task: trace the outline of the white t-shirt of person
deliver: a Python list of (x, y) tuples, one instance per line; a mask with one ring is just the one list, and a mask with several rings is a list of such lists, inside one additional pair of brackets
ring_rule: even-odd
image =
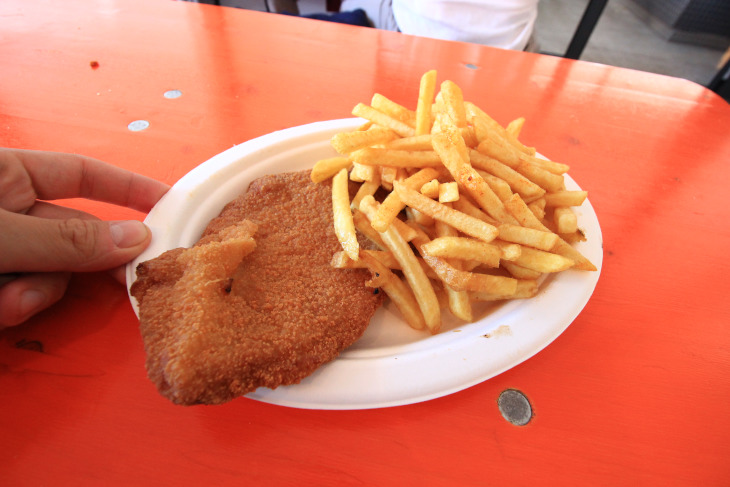
[(363, 7), (376, 28), (398, 30), (406, 34), (449, 40), (477, 43), (507, 49), (524, 50), (531, 40), (537, 16), (538, 0), (343, 0), (342, 11)]

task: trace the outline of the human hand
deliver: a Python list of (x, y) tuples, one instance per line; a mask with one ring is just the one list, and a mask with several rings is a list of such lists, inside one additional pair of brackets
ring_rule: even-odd
[(0, 148), (0, 274), (19, 273), (18, 278), (0, 286), (0, 328), (19, 324), (59, 300), (64, 294), (72, 272), (113, 270), (117, 279), (124, 283), (123, 265), (136, 257), (148, 246), (151, 236), (144, 223), (135, 220), (111, 222), (102, 221), (90, 214), (50, 203), (49, 200), (78, 197), (107, 202), (146, 212), (170, 189), (168, 185), (88, 157), (70, 154)]

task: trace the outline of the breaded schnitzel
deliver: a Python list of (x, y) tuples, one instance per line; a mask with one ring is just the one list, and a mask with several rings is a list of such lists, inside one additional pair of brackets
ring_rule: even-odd
[(325, 183), (313, 184), (308, 171), (265, 176), (253, 182), (246, 193), (227, 205), (218, 217), (211, 221), (198, 243), (190, 249), (174, 249), (138, 266), (136, 280), (130, 290), (139, 303), (141, 330), (147, 354), (148, 375), (162, 394), (175, 403), (185, 405), (222, 403), (261, 387), (275, 388), (280, 385), (297, 383), (321, 365), (333, 359), (362, 335), (382, 299), (364, 284), (370, 277), (369, 271), (333, 269), (330, 264), (331, 257), (340, 247), (333, 229), (331, 186)]

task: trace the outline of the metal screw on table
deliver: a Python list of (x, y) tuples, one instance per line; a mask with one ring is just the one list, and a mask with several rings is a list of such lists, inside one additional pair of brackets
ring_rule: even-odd
[(144, 130), (150, 126), (149, 122), (145, 120), (137, 120), (132, 122), (128, 125), (128, 129), (131, 131), (140, 131)]
[(498, 405), (500, 412), (505, 419), (514, 425), (521, 426), (528, 424), (532, 417), (532, 408), (530, 403), (526, 396), (520, 391), (513, 389), (507, 389), (501, 393), (498, 399)]

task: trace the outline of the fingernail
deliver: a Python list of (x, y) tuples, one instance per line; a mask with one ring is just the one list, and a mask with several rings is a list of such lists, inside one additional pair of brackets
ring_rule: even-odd
[(135, 246), (141, 243), (147, 238), (149, 230), (147, 228), (143, 223), (135, 220), (130, 220), (128, 221), (124, 221), (114, 222), (110, 224), (110, 231), (112, 239), (119, 248), (127, 248)]
[(42, 292), (35, 289), (29, 289), (21, 293), (19, 300), (19, 307), (21, 316), (26, 317), (31, 315), (40, 310), (45, 305), (46, 299), (46, 295)]

